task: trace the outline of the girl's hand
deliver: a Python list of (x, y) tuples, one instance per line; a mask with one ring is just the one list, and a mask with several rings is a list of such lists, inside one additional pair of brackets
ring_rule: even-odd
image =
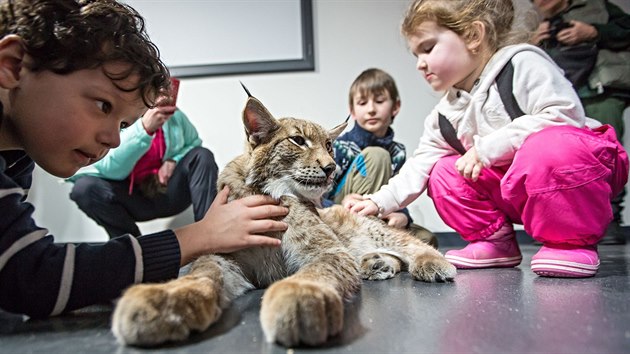
[(474, 146), (461, 157), (456, 161), (455, 166), (457, 170), (460, 175), (467, 179), (472, 179), (473, 181), (477, 181), (483, 167), (483, 165), (479, 160)]
[(218, 193), (213, 203), (202, 220), (175, 230), (178, 239), (180, 243), (181, 257), (181, 264), (185, 265), (197, 257), (209, 253), (227, 253), (254, 246), (263, 246), (280, 247), (280, 239), (264, 236), (263, 233), (286, 230), (289, 226), (284, 222), (271, 219), (288, 215), (288, 208), (278, 205), (279, 202), (268, 196), (259, 195), (251, 196), (228, 202), (229, 189), (226, 187)]
[(369, 199), (361, 200), (348, 209), (353, 213), (357, 214), (361, 216), (377, 215), (379, 211), (378, 206), (373, 201)]
[(165, 160), (162, 165), (158, 171), (158, 181), (163, 185), (167, 185), (167, 184), (171, 177), (176, 166), (176, 165), (175, 161), (171, 160)]
[(174, 113), (176, 110), (176, 106), (157, 106), (150, 109), (145, 113), (141, 119), (141, 121), (145, 130), (149, 135), (153, 135), (156, 131), (166, 123)]
[(364, 200), (363, 196), (361, 194), (353, 193), (345, 196), (342, 201), (341, 204), (345, 209), (350, 210), (354, 205), (363, 200)]

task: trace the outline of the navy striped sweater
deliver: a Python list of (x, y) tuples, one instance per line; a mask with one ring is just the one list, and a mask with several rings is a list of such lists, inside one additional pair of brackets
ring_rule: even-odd
[(112, 300), (118, 297), (125, 288), (134, 283), (163, 281), (177, 277), (180, 260), (179, 244), (173, 231), (169, 230), (136, 238), (129, 236), (121, 236), (104, 243), (56, 243), (46, 229), (37, 226), (32, 216), (34, 207), (25, 200), (31, 184), (34, 162), (22, 151), (0, 151), (0, 308), (5, 311), (23, 314), (33, 317), (45, 317)]

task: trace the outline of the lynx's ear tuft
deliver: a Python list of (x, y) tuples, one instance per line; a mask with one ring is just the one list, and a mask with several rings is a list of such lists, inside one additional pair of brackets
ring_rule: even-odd
[(268, 140), (269, 136), (276, 131), (280, 127), (277, 121), (259, 100), (252, 96), (250, 96), (243, 111), (243, 120), (246, 134), (248, 138), (248, 142), (254, 147)]
[(332, 129), (328, 131), (329, 138), (332, 140), (335, 140), (344, 130), (347, 126), (347, 119), (346, 121), (340, 124)]
[(253, 97), (253, 96), (244, 84), (240, 81), (238, 82), (240, 83), (242, 87), (245, 91), (248, 96), (249, 97)]

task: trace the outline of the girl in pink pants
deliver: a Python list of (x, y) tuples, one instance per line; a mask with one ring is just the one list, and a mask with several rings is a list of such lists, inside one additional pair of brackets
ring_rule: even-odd
[(621, 190), (627, 181), (628, 159), (612, 128), (607, 125), (594, 130), (564, 126), (547, 128), (528, 137), (517, 153), (511, 165), (483, 169), (475, 182), (460, 175), (455, 167), (456, 155), (445, 157), (436, 163), (429, 179), (428, 192), (444, 222), (458, 232), (471, 245), (461, 250), (447, 252), (446, 257), (459, 268), (506, 267), (520, 265), (521, 257), (512, 224), (523, 224), (527, 233), (544, 245), (532, 259), (532, 270), (542, 275), (587, 276), (595, 274), (599, 263), (595, 247), (613, 216), (609, 200)]
[(524, 224), (526, 231), (544, 245), (532, 260), (531, 269), (541, 276), (575, 277), (594, 276), (599, 264), (596, 245), (612, 218), (610, 199), (623, 189), (628, 177), (628, 157), (617, 141), (614, 130), (587, 117), (575, 90), (554, 62), (540, 48), (521, 43), (528, 39), (524, 30), (512, 30), (514, 11), (512, 0), (414, 0), (406, 13), (402, 26), (409, 48), (417, 59), (417, 68), (435, 91), (444, 92), (444, 96), (426, 119), (418, 146), (397, 175), (375, 193), (346, 199), (344, 205), (357, 214), (385, 216), (410, 204), (427, 189), (442, 219), (470, 243), (463, 249), (446, 252), (446, 258), (459, 268), (513, 267), (522, 260), (512, 223)]

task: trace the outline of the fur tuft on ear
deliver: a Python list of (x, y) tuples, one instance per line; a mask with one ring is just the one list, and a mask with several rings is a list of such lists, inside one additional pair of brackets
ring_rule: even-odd
[(254, 97), (249, 97), (243, 111), (243, 121), (248, 141), (252, 147), (256, 146), (266, 141), (269, 135), (274, 132), (280, 127), (277, 121), (260, 101)]
[(346, 122), (348, 121), (346, 118), (346, 121), (340, 124), (327, 132), (331, 140), (335, 140), (344, 130), (346, 127), (348, 123)]

